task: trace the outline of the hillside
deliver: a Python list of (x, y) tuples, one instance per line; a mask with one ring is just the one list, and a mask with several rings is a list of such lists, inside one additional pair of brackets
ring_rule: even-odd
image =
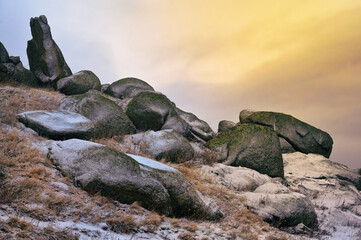
[(32, 40), (28, 42), (29, 71), (24, 68), (19, 58), (10, 56), (0, 42), (0, 175), (1, 179), (0, 200), (0, 236), (4, 239), (227, 239), (361, 239), (361, 173), (329, 160), (334, 142), (329, 134), (290, 115), (282, 113), (247, 110), (241, 110), (238, 123), (224, 120), (220, 122), (218, 132), (214, 132), (207, 123), (193, 114), (180, 109), (165, 95), (157, 91), (145, 81), (135, 78), (120, 79), (111, 84), (102, 84), (96, 75), (88, 70), (72, 73), (56, 43), (52, 38), (46, 16), (31, 19)]

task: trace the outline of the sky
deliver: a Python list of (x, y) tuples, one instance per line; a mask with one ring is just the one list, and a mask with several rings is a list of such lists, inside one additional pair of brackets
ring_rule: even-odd
[(331, 159), (354, 168), (361, 168), (361, 1), (357, 0), (273, 0), (244, 1), (240, 0), (77, 0), (10, 0), (0, 0), (0, 40), (12, 56), (20, 56), (24, 66), (28, 67), (26, 52), (27, 41), (31, 39), (29, 22), (31, 17), (46, 15), (54, 38), (72, 71), (91, 70), (99, 77), (102, 83), (110, 83), (125, 77), (137, 77), (147, 82), (174, 102), (182, 109), (193, 113), (210, 124), (216, 132), (219, 120), (238, 121), (239, 112), (243, 109), (253, 109), (259, 111), (275, 111), (289, 114), (327, 132), (333, 137), (334, 143)]

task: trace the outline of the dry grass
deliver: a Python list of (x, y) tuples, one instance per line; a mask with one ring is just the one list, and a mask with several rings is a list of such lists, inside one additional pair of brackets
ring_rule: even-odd
[(195, 239), (192, 234), (193, 233), (188, 232), (184, 232), (178, 235), (178, 239), (183, 240), (193, 240)]
[(26, 111), (37, 110), (56, 110), (60, 104), (60, 100), (65, 96), (57, 92), (53, 91), (49, 89), (43, 89), (39, 90), (22, 86), (14, 87), (8, 86), (4, 86), (2, 83), (0, 86), (0, 122), (14, 126), (16, 122), (16, 114)]
[(152, 232), (156, 231), (160, 225), (163, 221), (164, 217), (159, 216), (159, 214), (154, 212), (151, 212), (145, 216), (145, 219), (138, 225), (143, 226), (145, 226), (147, 229), (147, 231)]
[(198, 227), (197, 223), (196, 223), (192, 221), (186, 220), (182, 226), (185, 229), (191, 232), (193, 232), (197, 231)]
[(107, 225), (108, 225), (110, 230), (117, 233), (129, 233), (137, 227), (138, 225), (132, 215), (125, 215), (123, 216), (114, 218), (110, 218), (106, 220)]

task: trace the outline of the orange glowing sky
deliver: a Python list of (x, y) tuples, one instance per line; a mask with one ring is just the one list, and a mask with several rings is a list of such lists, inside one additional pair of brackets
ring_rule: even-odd
[(26, 67), (26, 41), (31, 38), (29, 24), (30, 16), (47, 15), (54, 37), (73, 72), (85, 69), (93, 70), (104, 83), (110, 83), (123, 77), (132, 76), (141, 78), (166, 95), (180, 107), (197, 115), (211, 124), (215, 131), (219, 121), (225, 119), (237, 121), (240, 110), (247, 108), (285, 112), (330, 133), (335, 142), (331, 159), (344, 163), (354, 168), (361, 168), (361, 1), (357, 0), (311, 0), (276, 1), (180, 0), (84, 1), (48, 1), (42, 0), (26, 1), (16, 0), (10, 1), (0, 0), (0, 38), (11, 55), (20, 55)]

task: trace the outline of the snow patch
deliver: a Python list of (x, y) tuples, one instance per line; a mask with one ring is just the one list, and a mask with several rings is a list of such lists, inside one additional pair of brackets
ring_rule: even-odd
[(155, 169), (172, 172), (179, 172), (179, 171), (173, 168), (161, 163), (151, 159), (140, 156), (135, 155), (131, 154), (126, 154), (135, 160), (139, 163), (147, 167), (149, 167)]

